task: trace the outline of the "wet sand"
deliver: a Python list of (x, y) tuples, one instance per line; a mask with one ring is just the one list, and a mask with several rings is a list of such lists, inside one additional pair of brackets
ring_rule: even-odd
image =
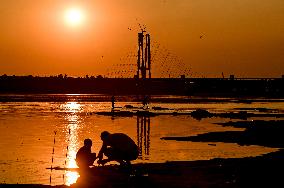
[[(284, 183), (282, 175), (282, 171), (284, 168), (284, 149), (279, 149), (279, 151), (256, 157), (225, 159), (215, 159), (204, 161), (186, 161), (159, 163), (134, 164), (131, 172), (121, 169), (117, 165), (91, 168), (87, 171), (79, 171), (80, 177), (75, 184), (71, 185), (70, 187), (130, 187), (161, 187), (170, 188), (174, 187), (203, 188), (219, 188), (228, 187), (232, 188), (251, 187), (283, 187)], [(189, 141), (232, 142), (247, 145), (260, 145), (274, 147), (278, 148), (283, 148), (284, 139), (281, 134), (283, 131), (283, 120), (277, 121), (241, 121), (224, 123), (223, 126), (245, 127), (245, 131), (210, 133), (208, 133), (192, 137), (169, 137), (163, 139), (168, 139), (180, 141)], [(11, 185), (1, 184), (0, 187), (53, 187), (46, 185)], [(56, 187), (69, 187), (64, 185), (53, 186)]]

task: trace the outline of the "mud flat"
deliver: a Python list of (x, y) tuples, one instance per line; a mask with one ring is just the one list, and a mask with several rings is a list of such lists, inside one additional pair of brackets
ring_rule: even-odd
[(280, 148), (284, 148), (284, 141), (283, 137), (284, 127), (284, 120), (273, 120), (269, 121), (257, 120), (255, 121), (242, 121), (222, 123), (221, 125), (226, 126), (232, 126), (238, 128), (245, 128), (245, 131), (231, 131), (217, 132), (213, 132), (202, 134), (196, 136), (182, 137), (164, 137), (160, 139), (169, 140), (183, 141), (204, 142), (218, 142), (233, 143), (237, 143), (240, 145), (257, 145), (269, 147)]

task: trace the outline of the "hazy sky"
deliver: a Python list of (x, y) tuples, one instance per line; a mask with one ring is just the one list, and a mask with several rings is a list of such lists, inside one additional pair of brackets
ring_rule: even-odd
[[(136, 60), (134, 56), (137, 50), (137, 33), (139, 29), (138, 23), (146, 26), (146, 30), (151, 34), (153, 60), (153, 70), (154, 76), (160, 76), (172, 71), (172, 75), (185, 68), (190, 68), (192, 76), (221, 77), (222, 71), (227, 78), (231, 73), (238, 77), (280, 77), (284, 72), (284, 0), (145, 0), (141, 1), (135, 0), (90, 0), (86, 1), (58, 0), (10, 0), (0, 2), (0, 74), (17, 75), (46, 75), (65, 74), (76, 76), (106, 74), (110, 72), (115, 72), (120, 68), (117, 64), (130, 63), (135, 64)], [(66, 22), (64, 15), (66, 11), (73, 7), (81, 9), (85, 18), (79, 26), (72, 26)], [(123, 67), (126, 71), (129, 67)]]

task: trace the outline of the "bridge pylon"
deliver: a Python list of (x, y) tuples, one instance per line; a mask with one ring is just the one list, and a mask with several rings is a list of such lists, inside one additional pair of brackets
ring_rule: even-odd
[(142, 30), (139, 34), (138, 32), (138, 45), (137, 64), (137, 71), (136, 78), (143, 78), (141, 79), (151, 78), (151, 57), (150, 38), (150, 34), (145, 34), (146, 31)]

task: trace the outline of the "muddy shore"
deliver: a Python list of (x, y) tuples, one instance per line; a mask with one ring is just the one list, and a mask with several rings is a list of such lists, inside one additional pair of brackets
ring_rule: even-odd
[(232, 121), (225, 123), (220, 123), (220, 125), (225, 126), (231, 126), (237, 128), (245, 128), (245, 131), (231, 131), (217, 132), (213, 132), (202, 134), (196, 136), (180, 137), (166, 137), (160, 138), (166, 140), (184, 141), (201, 142), (218, 142), (233, 143), (237, 143), (240, 145), (257, 145), (276, 148), (284, 148), (284, 140), (283, 136), (284, 128), (284, 120), (271, 120), (269, 121), (258, 120), (254, 121), (242, 121), (232, 122)]

